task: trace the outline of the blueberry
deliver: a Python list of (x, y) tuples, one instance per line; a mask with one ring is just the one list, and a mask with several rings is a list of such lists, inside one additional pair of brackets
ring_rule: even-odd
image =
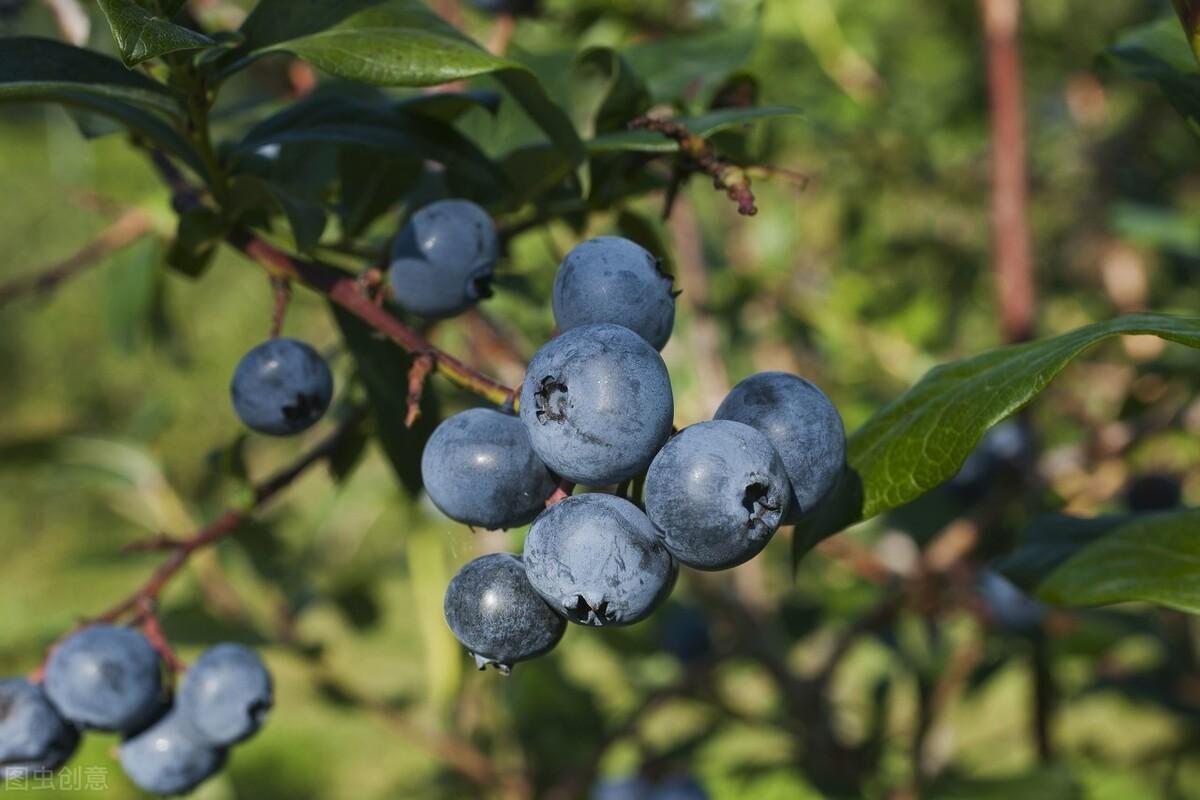
[(32, 774), (56, 769), (68, 760), (78, 746), (79, 734), (75, 727), (64, 720), (50, 703), (40, 688), (23, 679), (14, 678), (0, 681), (0, 779), (7, 780), (26, 777)]
[(690, 426), (669, 440), (650, 465), (645, 484), (645, 498), (648, 517), (662, 535), (665, 546), (678, 561), (694, 568), (708, 570), (726, 569), (741, 564), (758, 554), (770, 540), (787, 514), (791, 490), (783, 463), (767, 438), (749, 425), (727, 420), (719, 420)]
[(844, 468), (846, 443), (843, 423), (837, 410), (820, 389), (803, 378), (780, 372), (765, 372), (748, 377), (735, 386), (719, 407), (715, 418), (741, 422), (755, 428), (765, 435), (780, 455), (793, 491), (790, 519), (794, 519), (807, 512), (836, 484)]
[(544, 654), (558, 644), (566, 625), (531, 587), (521, 557), (504, 553), (494, 553), (477, 558), (465, 565), (450, 582), (444, 600), (444, 616), (453, 634), (473, 655), (480, 670), (491, 664), (507, 675), (514, 663)]
[(428, 440), (422, 456), (421, 467), (424, 486), (434, 504), (449, 517), (465, 524), (490, 529), (517, 527), (531, 522), (543, 509), (546, 498), (553, 493), (557, 481), (533, 451), (528, 432), (518, 418), (495, 410), (476, 408), (459, 413), (443, 421)]
[(565, 332), (541, 348), (530, 363), (522, 389), (520, 413), (536, 453), (551, 470), (570, 481), (593, 486), (606, 485), (626, 480), (644, 471), (671, 432), (674, 400), (666, 367), (658, 353), (640, 337), (625, 327), (607, 324), (582, 326)]
[(532, 525), (525, 542), (524, 559), (530, 583), (554, 609), (576, 623), (595, 626), (632, 624), (646, 618), (669, 594), (678, 571), (647, 517), (632, 503), (608, 494), (587, 494), (570, 497), (548, 508)]
[(162, 700), (161, 666), (159, 656), (144, 636), (129, 628), (98, 624), (71, 635), (56, 648), (48, 660), (44, 689), (49, 699), (64, 718), (82, 727), (128, 734), (147, 724), (160, 711)]
[(675, 295), (672, 291), (672, 279), (661, 271), (659, 261), (641, 246), (621, 237), (600, 237), (579, 244), (567, 255), (556, 275), (552, 299), (555, 318), (560, 330), (566, 331), (583, 325), (606, 323), (619, 324), (632, 330), (644, 338), (656, 349), (661, 350), (671, 335), (675, 316)]
[(242, 358), (235, 371), (230, 388), (233, 405), (241, 421), (253, 430), (269, 435), (284, 436), (300, 433), (315, 424), (328, 409), (333, 395), (333, 379), (327, 363), (310, 345), (291, 338), (274, 338), (255, 347)]
[(223, 643), (206, 650), (185, 674), (176, 699), (176, 707), (195, 731), (197, 740), (212, 747), (224, 747), (249, 738), (260, 728), (273, 704), (273, 690), (271, 677), (262, 661), (254, 651), (239, 644)]
[(437, 318), (455, 316), (491, 296), (491, 283), (498, 255), (498, 240), (495, 225), (484, 209), (466, 200), (446, 200), (433, 203), (417, 211), (402, 229), (393, 246), (390, 273), (391, 286), (397, 302), (405, 311), (422, 316)]
[(173, 709), (148, 729), (126, 740), (119, 748), (119, 760), (125, 772), (133, 782), (146, 791), (162, 795), (186, 794), (220, 770), (226, 761), (226, 752), (202, 742), (188, 721), (178, 710)]

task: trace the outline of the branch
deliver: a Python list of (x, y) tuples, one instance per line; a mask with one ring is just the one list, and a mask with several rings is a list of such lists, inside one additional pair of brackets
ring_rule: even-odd
[[(291, 255), (258, 237), (244, 228), (234, 228), (226, 237), (229, 244), (265, 268), (272, 277), (298, 283), (329, 298), (386, 336), (407, 352), (418, 355), (428, 354), (434, 361), (433, 370), (454, 384), (498, 405), (503, 405), (516, 397), (514, 390), (476, 371), (458, 359), (442, 351), (365, 295), (360, 279), (318, 261), (302, 259)], [(156, 168), (173, 193), (173, 206), (180, 213), (202, 205), (200, 194), (162, 153), (152, 150), (150, 154)]]
[(98, 237), (68, 258), (40, 272), (20, 277), (0, 287), (0, 307), (24, 295), (31, 293), (48, 293), (67, 280), (100, 263), (109, 255), (128, 246), (152, 230), (152, 224), (149, 216), (139, 209), (128, 210)]
[[(668, 120), (643, 116), (634, 119), (628, 125), (629, 129), (656, 132), (678, 143), (682, 159), (682, 170), (678, 170), (673, 187), (690, 173), (699, 172), (711, 177), (716, 188), (725, 192), (729, 198), (737, 204), (739, 213), (746, 216), (757, 215), (756, 199), (751, 188), (752, 181), (746, 170), (719, 157), (714, 147), (705, 139), (690, 132), (684, 125)], [(668, 216), (670, 207), (668, 202)]]

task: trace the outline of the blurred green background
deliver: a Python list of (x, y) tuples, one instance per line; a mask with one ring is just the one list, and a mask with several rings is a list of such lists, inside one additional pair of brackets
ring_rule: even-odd
[[(925, 608), (911, 597), (884, 630), (852, 638), (828, 676), (821, 667), (891, 591), (860, 576), (842, 549), (810, 554), (792, 580), (787, 532), (757, 560), (717, 580), (684, 575), (669, 607), (629, 630), (570, 630), (555, 653), (503, 677), (474, 671), (441, 620), (441, 594), (456, 568), (482, 551), (519, 548), (521, 533), (472, 533), (399, 489), (385, 459), (373, 450), (344, 482), (316, 469), (275, 502), (254, 529), (201, 558), (165, 595), (162, 623), (187, 659), (212, 642), (233, 638), (260, 646), (278, 680), (278, 705), (263, 735), (234, 752), (229, 769), (197, 792), (196, 798), (462, 797), (484, 793), (449, 766), (441, 732), (472, 743), (502, 766), (528, 775), (539, 796), (584, 796), (607, 780), (696, 781), (710, 798), (910, 797), (919, 770), (923, 797), (1200, 797), (1200, 629), (1192, 617), (1140, 607), (1051, 615), (1036, 626), (985, 624), (963, 604)], [(760, 103), (799, 106), (804, 117), (767, 122), (734, 146), (812, 179), (806, 191), (785, 180), (757, 181), (760, 214), (745, 219), (701, 178), (690, 184), (664, 234), (683, 295), (675, 336), (664, 352), (676, 386), (678, 426), (708, 418), (730, 385), (753, 371), (782, 368), (811, 378), (836, 401), (850, 430), (938, 363), (1001, 344), (991, 271), (987, 83), (976, 3), (765, 0), (756, 33), (744, 34), (759, 5), (748, 0), (560, 1), (542, 19), (521, 21), (513, 40), (519, 54), (550, 63), (589, 44), (641, 46), (662, 36), (690, 36), (696, 74), (721, 61), (756, 78)], [(197, 282), (161, 268), (162, 237), (152, 234), (57, 289), (0, 308), (0, 674), (25, 673), (74, 621), (115, 602), (153, 569), (155, 555), (120, 555), (122, 544), (159, 532), (183, 535), (238, 498), (237, 461), (258, 478), (292, 459), (305, 442), (243, 438), (226, 396), (235, 361), (268, 333), (272, 292), (262, 273), (230, 250)], [(1167, 2), (1042, 0), (1025, 4), (1022, 30), (1040, 335), (1140, 309), (1193, 313), (1200, 304), (1200, 147), (1154, 87), (1111, 74), (1099, 56), (1134, 26), (1170, 14)], [(1039, 441), (1039, 497), (998, 515), (980, 557), (1003, 553), (1035, 506), (1088, 516), (1127, 510), (1129, 488), (1139, 476), (1170, 476), (1190, 506), (1200, 500), (1200, 405), (1194, 401), (1200, 356), (1137, 337), (1101, 348), (1076, 364), (1035, 404), (1029, 422)], [(0, 283), (56, 263), (94, 239), (124, 207), (146, 207), (161, 235), (172, 234), (168, 198), (144, 159), (119, 135), (85, 141), (67, 113), (54, 106), (0, 107)], [(437, 328), (437, 341), (510, 384), (553, 325), (547, 296), (558, 260), (581, 236), (558, 223), (517, 237), (503, 267), (509, 279), (485, 313)], [(943, 492), (840, 537), (901, 574), (978, 499)], [(350, 369), (324, 302), (299, 290), (284, 329), (334, 354), (340, 376)], [(115, 740), (91, 735), (71, 766), (107, 767), (108, 797), (138, 797), (109, 754)], [(34, 3), (23, 17), (0, 21), (0, 34), (55, 33), (48, 10)], [(1051, 754), (1040, 759), (1034, 731), (1038, 689), (1049, 692)], [(484, 142), (506, 123), (478, 114), (463, 125)], [(486, 41), (491, 21), (459, 8), (464, 29)], [(91, 46), (111, 52), (104, 21), (94, 14)], [(594, 216), (588, 235), (616, 230), (612, 215)], [(635, 207), (655, 219), (663, 199), (653, 195)], [(471, 401), (443, 390), (448, 411)]]

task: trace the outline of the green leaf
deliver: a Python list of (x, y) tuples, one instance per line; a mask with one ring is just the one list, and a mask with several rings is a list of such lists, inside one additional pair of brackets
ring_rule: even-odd
[(107, 19), (125, 65), (132, 68), (150, 59), (174, 52), (206, 48), (216, 44), (211, 38), (153, 14), (134, 0), (97, 0)]
[[(699, 116), (674, 120), (688, 129), (693, 134), (705, 139), (726, 130), (768, 119), (799, 116), (803, 113), (794, 107), (778, 106), (766, 106), (750, 108), (734, 108), (717, 110)], [(641, 130), (623, 130), (593, 138), (586, 143), (589, 152), (593, 154), (614, 151), (660, 153), (669, 153), (678, 151), (678, 144), (658, 133)]]
[(213, 210), (207, 207), (198, 207), (189, 210), (180, 216), (176, 236), (167, 252), (166, 261), (167, 265), (184, 275), (193, 278), (200, 277), (210, 265), (227, 231), (225, 221)]
[(644, 111), (649, 103), (649, 94), (642, 80), (616, 50), (603, 47), (593, 47), (585, 50), (577, 56), (570, 73), (569, 90), (575, 124), (581, 135), (590, 138), (604, 132), (623, 130), (628, 121)]
[(296, 249), (303, 253), (309, 252), (318, 244), (327, 222), (326, 214), (321, 205), (286, 189), (270, 181), (251, 175), (237, 175), (232, 180), (230, 186), (232, 198), (231, 213), (235, 216), (255, 209), (282, 214), (287, 220)]
[(538, 80), (524, 65), (492, 55), (459, 33), (418, 0), (262, 0), (247, 19), (240, 30), (246, 40), (225, 70), (230, 71), (271, 52), (289, 52), (336, 76), (374, 85), (421, 87), (492, 74), (575, 165), (584, 161), (584, 149), (567, 115), (548, 96)]
[(1131, 521), (1133, 516), (1116, 516), (1092, 518), (1081, 518), (1064, 515), (1050, 515), (1035, 520), (1026, 531), (1020, 545), (1012, 552), (993, 562), (992, 566), (1024, 590), (1031, 592), (1056, 569), (1082, 549)]
[(999, 349), (934, 368), (910, 390), (877, 413), (850, 438), (848, 445), (848, 469), (840, 490), (827, 497), (796, 530), (794, 555), (798, 558), (814, 543), (856, 522), (906, 504), (953, 477), (987, 431), (1031, 402), (1071, 361), (1096, 344), (1114, 336), (1146, 334), (1194, 347), (1200, 347), (1200, 318), (1150, 314), (1135, 314), (1091, 325), (1048, 339)]
[(1200, 520), (1200, 509), (1143, 517), (1120, 526), (1109, 535), (1084, 548), (1056, 569), (1042, 585), (1038, 593), (1039, 598), (1054, 605), (1075, 606), (1091, 606), (1131, 601), (1144, 601), (1191, 613), (1200, 613)]
[(404, 425), (407, 408), (407, 375), (412, 358), (392, 342), (381, 337), (369, 326), (339, 306), (331, 304), (332, 311), (346, 343), (357, 364), (359, 377), (367, 389), (375, 422), (376, 436), (398, 477), (409, 492), (415, 495), (422, 487), (420, 464), (422, 450), (439, 417), (436, 399), (429, 386), (422, 397), (420, 417), (411, 430)]
[(1200, 0), (1172, 0), (1186, 36), (1195, 57), (1200, 61)]
[(964, 777), (953, 775), (942, 776), (930, 786), (927, 795), (931, 800), (1006, 800), (1017, 797), (1027, 800), (1080, 800), (1087, 796), (1081, 783), (1075, 779), (1065, 766), (1047, 765), (1028, 773), (1012, 776), (989, 778)]
[(63, 101), (83, 95), (122, 101), (178, 115), (183, 111), (180, 100), (169, 88), (140, 73), (127, 70), (116, 60), (100, 54), (52, 40), (27, 37), (4, 38), (0, 53), (0, 101)]
[(1106, 53), (1107, 61), (1123, 73), (1137, 79), (1156, 82), (1173, 107), (1187, 120), (1194, 132), (1200, 133), (1200, 75), (1194, 55), (1189, 49), (1187, 38), (1176, 21), (1168, 17), (1134, 29)]
[(752, 25), (724, 30), (716, 33), (659, 39), (625, 49), (622, 54), (640, 76), (644, 76), (654, 102), (686, 105), (692, 111), (708, 107), (711, 97), (738, 67), (748, 60), (758, 40), (761, 16), (759, 10)]

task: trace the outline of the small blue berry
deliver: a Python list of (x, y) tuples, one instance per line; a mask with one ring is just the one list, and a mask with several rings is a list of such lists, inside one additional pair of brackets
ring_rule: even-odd
[(497, 231), (491, 217), (479, 206), (466, 200), (445, 200), (433, 203), (417, 211), (402, 229), (392, 248), (390, 282), (396, 301), (405, 311), (425, 317), (442, 318), (459, 314), (492, 295), (491, 285), (499, 251)]
[(173, 709), (148, 729), (126, 740), (119, 748), (119, 760), (128, 777), (143, 790), (160, 795), (182, 795), (190, 792), (221, 769), (227, 759), (225, 750), (205, 744), (197, 738), (195, 731), (177, 709)]
[(82, 727), (128, 734), (136, 731), (153, 719), (161, 709), (163, 701), (161, 663), (158, 654), (143, 635), (129, 628), (97, 624), (71, 635), (54, 650), (48, 661), (44, 689), (50, 701), (64, 718)]
[(514, 663), (544, 654), (554, 647), (563, 635), (565, 623), (543, 600), (530, 584), (521, 558), (507, 553), (494, 553), (477, 558), (465, 565), (450, 582), (444, 600), (444, 615), (453, 635), (472, 653), (480, 670), (491, 664), (507, 675)]
[(186, 673), (177, 695), (176, 708), (194, 729), (200, 742), (215, 747), (225, 747), (248, 738), (258, 731), (273, 705), (273, 690), (271, 677), (259, 656), (251, 649), (235, 643), (221, 643), (205, 651)]
[(23, 679), (14, 678), (0, 681), (0, 779), (11, 780), (26, 777), (34, 773), (55, 770), (67, 761), (75, 751), (79, 741), (78, 730), (62, 718), (46, 697), (41, 688)]
[(330, 404), (333, 394), (333, 378), (327, 363), (316, 350), (307, 344), (291, 338), (273, 338), (253, 348), (240, 361), (232, 378), (230, 390), (235, 411), (246, 426), (260, 433), (278, 436), (294, 435), (311, 427), (323, 416)]
[(780, 455), (793, 491), (790, 519), (795, 519), (811, 510), (837, 483), (845, 466), (846, 436), (839, 412), (819, 388), (801, 377), (781, 372), (765, 372), (748, 377), (734, 387), (718, 409), (715, 418), (741, 422), (755, 428), (765, 435)]
[(576, 327), (553, 339), (536, 353), (528, 368), (521, 395), (520, 413), (535, 451), (549, 469), (568, 480), (591, 486), (607, 485), (630, 479), (644, 470), (671, 433), (674, 401), (667, 369), (660, 355), (643, 339), (624, 327), (607, 324)]
[(475, 408), (449, 417), (438, 426), (426, 444), (421, 461), (423, 484), (433, 503), (450, 518), (468, 525), (490, 529), (505, 529), (528, 524), (544, 509), (544, 502), (554, 490), (557, 481), (533, 451), (528, 432), (517, 417), (494, 410)]
[(660, 533), (667, 548), (682, 564), (705, 570), (726, 569), (748, 561), (766, 546), (786, 516), (792, 491), (782, 461), (765, 436), (747, 425), (725, 419), (691, 425), (669, 440), (650, 465), (645, 484), (646, 513)]
[(609, 494), (585, 494), (566, 498), (547, 509), (532, 525), (525, 541), (524, 560), (530, 583), (555, 610), (575, 623), (595, 626), (632, 624), (645, 618), (670, 594), (678, 569), (646, 516), (629, 501)]
[(606, 236), (583, 242), (570, 251), (558, 270), (553, 289), (552, 301), (555, 318), (560, 330), (565, 331), (584, 325), (608, 323), (621, 325), (634, 331), (658, 350), (663, 349), (671, 334), (675, 317), (675, 294), (672, 290), (672, 279), (661, 270), (659, 261), (641, 246), (625, 238)]

